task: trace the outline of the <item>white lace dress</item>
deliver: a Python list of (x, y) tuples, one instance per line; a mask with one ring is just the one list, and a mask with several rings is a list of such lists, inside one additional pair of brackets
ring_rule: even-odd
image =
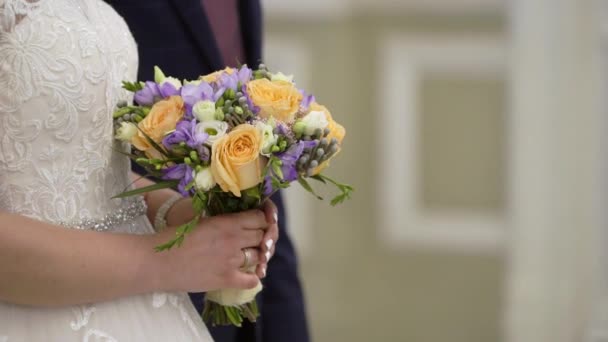
[[(126, 24), (115, 11), (101, 0), (0, 0), (0, 209), (75, 229), (93, 229), (102, 231), (147, 234), (154, 231), (145, 215), (145, 205), (141, 199), (111, 200), (112, 196), (124, 190), (128, 183), (129, 160), (114, 149), (123, 148), (113, 141), (111, 112), (118, 102), (127, 99), (127, 93), (121, 89), (121, 79), (135, 80), (138, 64), (136, 46)], [(54, 309), (24, 307), (0, 302), (0, 342), (71, 341), (212, 341), (210, 335), (185, 294), (154, 293), (87, 305)]]

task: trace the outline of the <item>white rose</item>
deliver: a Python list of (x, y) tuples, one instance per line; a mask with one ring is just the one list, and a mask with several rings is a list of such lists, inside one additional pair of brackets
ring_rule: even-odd
[(214, 101), (205, 100), (207, 101), (199, 101), (195, 103), (192, 109), (193, 113), (198, 120), (202, 122), (215, 120), (215, 116), (216, 110)]
[(271, 74), (271, 81), (283, 81), (293, 83), (293, 75), (286, 75), (281, 72), (277, 72), (279, 73)]
[(203, 81), (201, 80), (195, 80), (191, 81), (185, 80), (183, 82), (184, 85), (192, 85), (196, 86), (200, 85)]
[(138, 129), (136, 125), (130, 122), (122, 122), (120, 127), (117, 130), (116, 134), (116, 138), (123, 141), (130, 141), (133, 136), (138, 133)]
[(209, 167), (197, 172), (194, 177), (195, 183), (195, 189), (202, 191), (207, 191), (213, 188), (216, 184), (216, 183)]
[(208, 138), (205, 143), (207, 145), (211, 147), (216, 140), (225, 135), (228, 129), (228, 124), (223, 121), (214, 120), (212, 121), (207, 121), (201, 122), (196, 126), (196, 130), (199, 132), (208, 134)]
[(304, 125), (303, 135), (313, 135), (316, 130), (319, 129), (324, 130), (329, 124), (324, 112), (320, 111), (312, 111), (304, 117), (301, 121)]
[(278, 138), (274, 135), (272, 126), (263, 122), (259, 121), (256, 123), (256, 127), (259, 131), (262, 136), (261, 154), (265, 156), (269, 156), (271, 152), (272, 147), (276, 144)]
[(255, 288), (243, 290), (239, 289), (224, 289), (212, 291), (206, 293), (206, 299), (213, 301), (224, 306), (236, 306), (246, 304), (253, 301), (258, 293), (262, 290), (262, 285), (259, 281), (258, 284)]

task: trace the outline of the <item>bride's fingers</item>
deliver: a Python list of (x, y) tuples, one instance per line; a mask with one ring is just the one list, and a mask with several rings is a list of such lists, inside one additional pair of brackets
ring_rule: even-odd
[(251, 267), (256, 266), (262, 262), (262, 257), (259, 249), (255, 248), (246, 248), (241, 250), (240, 255), (241, 253), (240, 259), (239, 268), (243, 268), (246, 269)]
[(239, 232), (239, 247), (243, 248), (252, 247), (258, 247), (262, 241), (265, 232), (261, 229), (257, 229), (255, 230), (243, 230)]
[(256, 268), (256, 272), (257, 276), (261, 279), (266, 277), (267, 273), (267, 263), (260, 263)]

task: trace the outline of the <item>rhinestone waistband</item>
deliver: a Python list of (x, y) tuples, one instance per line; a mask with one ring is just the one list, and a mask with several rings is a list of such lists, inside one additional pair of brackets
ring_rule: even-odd
[(147, 211), (147, 207), (142, 197), (138, 196), (129, 198), (123, 201), (123, 206), (115, 211), (107, 214), (102, 218), (98, 219), (86, 219), (74, 222), (58, 222), (59, 225), (74, 229), (101, 231), (107, 231), (118, 225), (126, 223), (138, 217), (145, 215)]

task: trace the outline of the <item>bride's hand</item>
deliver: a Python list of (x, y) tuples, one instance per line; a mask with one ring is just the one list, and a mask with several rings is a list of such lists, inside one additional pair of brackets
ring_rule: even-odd
[[(250, 257), (249, 264), (254, 266), (264, 261), (265, 257), (259, 248), (263, 243), (268, 226), (277, 225), (267, 221), (267, 214), (257, 209), (234, 214), (216, 216), (202, 219), (198, 227), (187, 236), (182, 246), (173, 248), (167, 252), (160, 252), (158, 260), (161, 266), (156, 278), (160, 281), (159, 287), (171, 291), (203, 292), (223, 288), (239, 288), (243, 289), (256, 287), (259, 281), (258, 275), (244, 272), (242, 268), (245, 262), (245, 254), (242, 249), (248, 249)], [(169, 228), (154, 237), (155, 243), (159, 244), (167, 241), (175, 235), (175, 228)]]

